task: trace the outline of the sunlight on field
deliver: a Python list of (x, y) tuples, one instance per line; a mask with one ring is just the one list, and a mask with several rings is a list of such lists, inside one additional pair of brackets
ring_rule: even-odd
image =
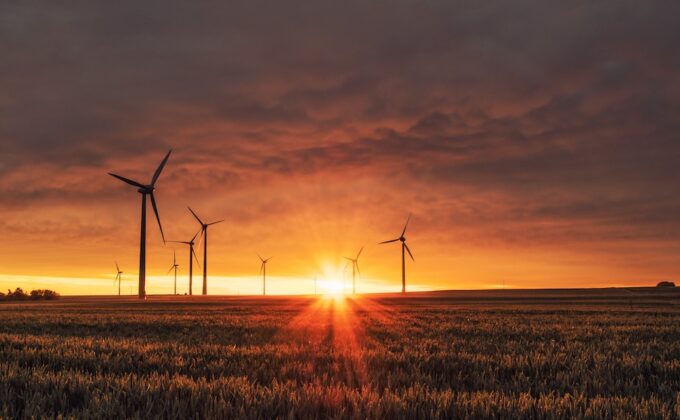
[(294, 411), (299, 418), (416, 418), (427, 412), (427, 418), (548, 418), (557, 411), (565, 418), (674, 418), (680, 415), (679, 395), (680, 309), (677, 291), (633, 291), (544, 292), (544, 297), (510, 290), (501, 293), (433, 294), (398, 298), (328, 294), (321, 297), (151, 297), (143, 303), (133, 298), (67, 298), (51, 303), (0, 304), (0, 411), (0, 418), (81, 418), (141, 417), (179, 418), (284, 418)]

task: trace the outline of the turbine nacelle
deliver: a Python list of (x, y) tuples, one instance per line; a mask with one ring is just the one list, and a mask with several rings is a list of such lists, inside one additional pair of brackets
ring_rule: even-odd
[(139, 188), (138, 191), (139, 193), (144, 194), (151, 194), (155, 191), (155, 187), (151, 185), (148, 185), (143, 188)]

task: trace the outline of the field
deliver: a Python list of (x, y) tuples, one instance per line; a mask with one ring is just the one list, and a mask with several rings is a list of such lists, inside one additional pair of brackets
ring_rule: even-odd
[(64, 298), (55, 302), (0, 304), (0, 418), (38, 417), (236, 418), (391, 418), (514, 417), (680, 418), (680, 290), (636, 289), (604, 289), (596, 290), (453, 292), (415, 294), (406, 298), (395, 296), (368, 296), (353, 298), (278, 297), (262, 298), (152, 297), (144, 303), (132, 298)]

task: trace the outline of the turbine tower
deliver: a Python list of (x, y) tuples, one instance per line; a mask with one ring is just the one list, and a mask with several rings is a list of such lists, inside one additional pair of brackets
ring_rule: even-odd
[(174, 270), (174, 295), (177, 295), (177, 270), (179, 266), (177, 263), (176, 258), (176, 252), (177, 251), (173, 250), (173, 264), (170, 268), (167, 273), (169, 273)]
[(117, 262), (115, 262), (116, 268), (117, 270), (117, 274), (115, 278), (114, 283), (115, 284), (116, 280), (118, 283), (118, 296), (122, 295), (121, 294), (121, 284), (123, 271), (121, 271)]
[(203, 284), (202, 295), (207, 295), (207, 257), (208, 231), (208, 227), (215, 224), (223, 222), (225, 220), (221, 220), (209, 223), (204, 223), (190, 207), (188, 207), (189, 210), (197, 220), (201, 226), (202, 238), (204, 247), (203, 254)]
[(266, 296), (266, 263), (274, 257), (270, 257), (266, 259), (264, 259), (258, 254), (259, 259), (261, 260), (260, 273), (262, 274), (263, 278), (263, 296)]
[(355, 258), (345, 257), (343, 257), (352, 263), (352, 277), (353, 281), (352, 286), (352, 294), (354, 295), (356, 292), (355, 274), (360, 272), (358, 264), (358, 260), (363, 250), (363, 246), (359, 251)]
[(411, 251), (406, 243), (406, 237), (404, 236), (409, 222), (411, 217), (410, 213), (408, 218), (401, 234), (398, 238), (381, 242), (378, 244), (384, 244), (399, 241), (401, 241), (402, 245), (402, 293), (406, 293), (406, 284), (405, 261), (405, 250), (414, 262), (414, 258)]
[(138, 294), (140, 299), (146, 299), (146, 293), (145, 287), (146, 283), (146, 202), (147, 196), (149, 196), (159, 227), (164, 244), (165, 239), (156, 204), (154, 196), (155, 185), (172, 151), (170, 150), (157, 168), (149, 184), (145, 185), (133, 180), (111, 173), (108, 174), (132, 186), (137, 187), (142, 199), (141, 203), (140, 250), (139, 279)]
[(169, 241), (169, 242), (189, 245), (189, 295), (192, 296), (193, 282), (193, 258), (200, 267), (199, 261), (194, 250), (194, 242), (196, 238), (201, 231), (200, 228), (199, 230), (190, 241)]

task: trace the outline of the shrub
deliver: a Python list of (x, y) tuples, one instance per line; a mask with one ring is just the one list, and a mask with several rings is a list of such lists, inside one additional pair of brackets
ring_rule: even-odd
[(675, 287), (675, 283), (671, 281), (661, 281), (655, 286), (658, 287)]

